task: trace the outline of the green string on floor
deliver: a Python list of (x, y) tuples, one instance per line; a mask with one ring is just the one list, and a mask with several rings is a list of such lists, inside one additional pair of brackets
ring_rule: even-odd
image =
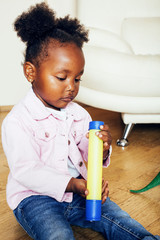
[(135, 193), (139, 193), (144, 192), (150, 189), (159, 185), (160, 185), (160, 171), (157, 175), (148, 185), (141, 189), (137, 190), (130, 190), (130, 192)]

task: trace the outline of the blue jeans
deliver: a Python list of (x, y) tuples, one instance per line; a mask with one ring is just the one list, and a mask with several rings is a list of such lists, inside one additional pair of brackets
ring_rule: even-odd
[(14, 211), (17, 220), (30, 236), (32, 238), (36, 240), (59, 240), (71, 240), (75, 239), (70, 224), (72, 225), (79, 226), (85, 228), (89, 228), (102, 233), (105, 239), (112, 240), (133, 240), (142, 239), (147, 240), (156, 239), (160, 239), (159, 235), (158, 237), (154, 236), (146, 230), (143, 226), (133, 219), (117, 205), (108, 198), (102, 206), (102, 214), (101, 221), (91, 222), (85, 220), (85, 199), (75, 193), (71, 203), (62, 202), (58, 202), (54, 199), (50, 197), (41, 195), (28, 197), (22, 201)]

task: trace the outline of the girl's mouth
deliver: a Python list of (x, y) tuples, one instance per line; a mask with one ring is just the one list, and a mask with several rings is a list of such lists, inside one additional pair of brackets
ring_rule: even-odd
[(66, 102), (70, 102), (75, 98), (72, 96), (68, 96), (60, 99), (63, 101)]

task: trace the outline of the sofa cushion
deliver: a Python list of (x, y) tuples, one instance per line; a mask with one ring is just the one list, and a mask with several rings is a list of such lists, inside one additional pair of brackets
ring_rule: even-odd
[(147, 55), (149, 54), (154, 55), (160, 54), (160, 17), (156, 17), (152, 18), (125, 18), (122, 24), (122, 33), (121, 31), (122, 36), (128, 43), (131, 47), (134, 53), (138, 55), (138, 54)]

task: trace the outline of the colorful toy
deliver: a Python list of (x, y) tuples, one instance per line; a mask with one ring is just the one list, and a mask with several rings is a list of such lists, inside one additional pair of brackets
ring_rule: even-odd
[(93, 121), (89, 123), (89, 137), (88, 158), (88, 167), (87, 188), (89, 192), (89, 193), (86, 200), (86, 220), (93, 221), (99, 221), (101, 218), (101, 202), (102, 202), (101, 198), (102, 190), (102, 174), (103, 154), (103, 141), (97, 137), (95, 133), (100, 130), (100, 126), (105, 124), (101, 121)]
[(159, 185), (160, 185), (160, 171), (156, 176), (148, 185), (141, 189), (137, 190), (130, 190), (130, 192), (135, 193), (139, 193), (144, 192), (150, 189)]

